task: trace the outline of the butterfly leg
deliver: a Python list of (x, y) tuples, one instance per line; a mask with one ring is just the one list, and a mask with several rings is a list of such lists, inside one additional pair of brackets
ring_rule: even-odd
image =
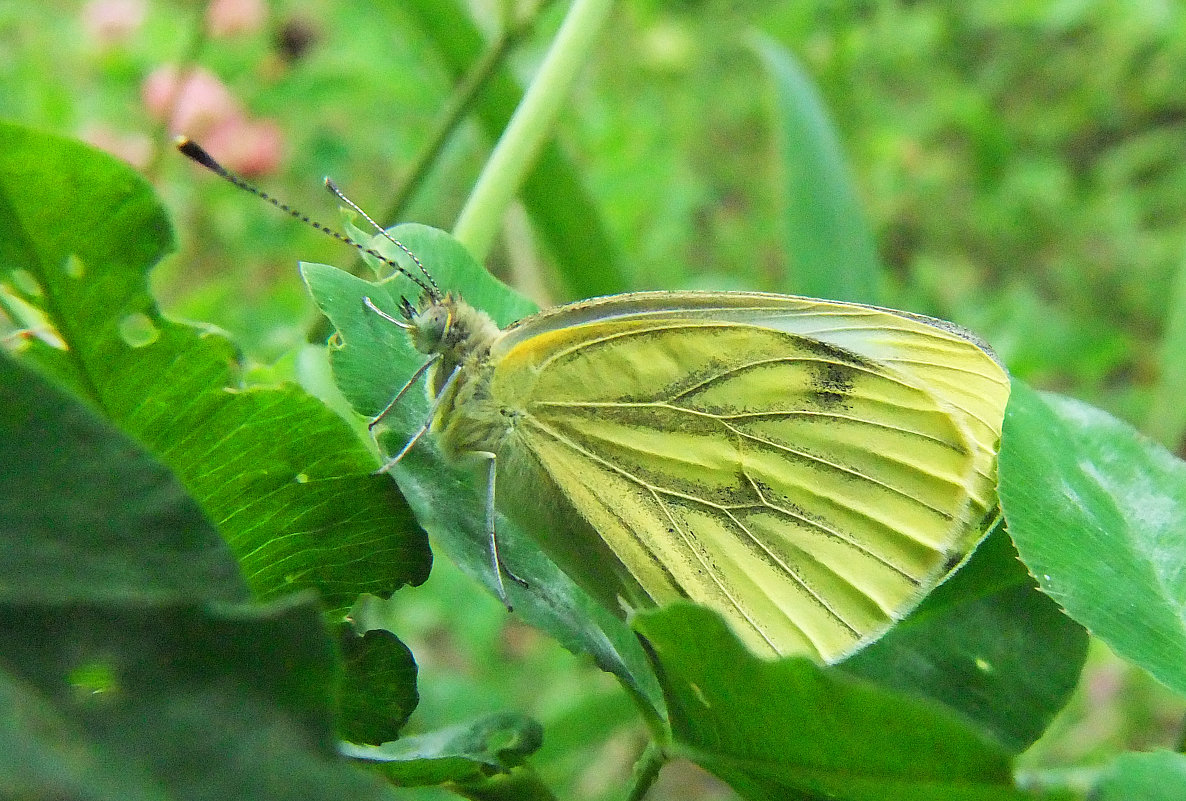
[[(424, 363), (401, 388), (390, 402), (373, 418), (368, 422), (368, 431), (372, 430), (398, 403), (406, 393), (427, 371), (440, 358), (440, 354), (435, 354)], [(390, 315), (381, 309), (368, 296), (363, 298), (364, 306), (379, 317), (402, 329), (407, 330), (411, 327), (409, 323), (398, 319)]]
[(397, 464), (430, 429), (434, 418), (439, 407), (449, 392), (456, 380), (460, 371), (459, 365), (449, 376), (434, 400), (424, 423), (412, 436), (398, 453), (382, 465), (376, 472), (378, 474), (387, 472)]
[(512, 608), (503, 580), (503, 572), (502, 563), (498, 553), (497, 539), (495, 532), (495, 494), (496, 454), (492, 452), (480, 452), (475, 454), (486, 459), (487, 469), (487, 485), (485, 519), (489, 551), (492, 561), (493, 570), (496, 580), (498, 597), (510, 612)]
[(368, 431), (373, 430), (376, 425), (394, 408), (406, 393), (433, 364), (440, 359), (439, 355), (435, 355), (420, 367), (398, 392), (390, 402), (386, 405), (382, 411), (368, 422)]
[(495, 490), (497, 455), (492, 452), (478, 452), (474, 455), (487, 459), (486, 525), (486, 529), (493, 570), (496, 578), (498, 598), (504, 603), (508, 611), (512, 611), (512, 606), (508, 597), (503, 579), (504, 575), (525, 588), (529, 586), (527, 582), (513, 574), (506, 566), (499, 554), (495, 526), (495, 519), (496, 515), (495, 506), (496, 490)]

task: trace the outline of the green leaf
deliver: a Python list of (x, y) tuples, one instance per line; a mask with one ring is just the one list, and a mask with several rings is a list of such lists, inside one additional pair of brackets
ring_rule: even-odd
[(937, 589), (908, 617), (894, 626), (883, 638), (836, 666), (842, 670), (910, 694), (931, 698), (959, 712), (1014, 753), (1020, 753), (1040, 737), (1056, 713), (1064, 707), (1076, 685), (1087, 653), (1087, 634), (1047, 596), (1038, 591), (1005, 532), (999, 528), (984, 541), (967, 564)]
[(633, 625), (648, 641), (667, 700), (676, 755), (689, 758), (723, 779), (747, 799), (860, 799), (864, 801), (946, 801), (1026, 798), (1012, 786), (1008, 753), (944, 708), (868, 684), (801, 658), (765, 662), (749, 652), (715, 613), (692, 605), (682, 604), (637, 614)]
[[(338, 667), (319, 604), (307, 593), (261, 608), (229, 603), (249, 595), (231, 552), (171, 474), (135, 443), (98, 418), (93, 409), (5, 357), (0, 359), (0, 463), (22, 467), (0, 473), (0, 586), (0, 638), (5, 643), (0, 668), (0, 751), (0, 787), (20, 798), (173, 799), (387, 798), (381, 785), (336, 758), (332, 723)], [(405, 677), (403, 691), (414, 694), (413, 677)]]
[(0, 672), (0, 707), (6, 711), (0, 718), (0, 743), (4, 756), (0, 761), (0, 781), (11, 793), (18, 790), (27, 798), (36, 799), (76, 798), (114, 801), (164, 798), (164, 792), (152, 786), (154, 778), (140, 767), (112, 761), (101, 750), (88, 748), (86, 732), (45, 697), (39, 694), (36, 687), (6, 672)]
[(331, 698), (335, 674), (332, 646), (325, 633), (320, 606), (307, 595), (258, 609), (220, 604), (201, 607), (100, 604), (0, 604), (0, 633), (5, 643), (0, 695), (6, 701), (0, 740), (5, 754), (25, 757), (0, 759), (0, 785), (26, 798), (199, 799), (391, 798), (382, 784), (342, 762), (334, 753)]
[(542, 745), (543, 732), (538, 723), (520, 714), (504, 713), (487, 716), (473, 722), (403, 739), (378, 746), (362, 746), (346, 743), (342, 745), (342, 752), (348, 756), (371, 763), (396, 784), (407, 786), (435, 785), (450, 782), (466, 785), (478, 785), (498, 774), (509, 774), (513, 769), (525, 766), (525, 760)]
[(1160, 681), (1179, 692), (1186, 693), (1186, 554), (1181, 533), (1186, 529), (1186, 465), (1130, 427), (1094, 407), (1056, 395), (1041, 395), (1014, 379), (1002, 437), (1000, 495), (1009, 530), (1026, 565), (1037, 578), (1039, 586), (1080, 623), (1119, 654), (1147, 670)]
[(1124, 753), (1110, 765), (1093, 790), (1091, 801), (1179, 801), (1186, 786), (1186, 755), (1164, 751), (1150, 753)]
[[(510, 581), (507, 587), (517, 613), (530, 623), (554, 635), (570, 650), (590, 653), (601, 668), (618, 676), (658, 719), (662, 717), (660, 695), (645, 656), (630, 628), (583, 592), (541, 552), (526, 532), (500, 513), (496, 522), (501, 557), (515, 575), (528, 583), (527, 590)], [(416, 289), (403, 277), (373, 284), (326, 265), (305, 264), (301, 268), (315, 301), (338, 331), (331, 357), (335, 379), (345, 396), (362, 416), (377, 416), (427, 358), (413, 349), (404, 331), (367, 309), (362, 299), (368, 297), (380, 308), (395, 315), (401, 294)], [(495, 584), (485, 529), (485, 484), (470, 468), (449, 463), (429, 436), (423, 438), (391, 472), (424, 528), (459, 567), (494, 592)], [(392, 234), (430, 267), (441, 288), (461, 291), (468, 303), (489, 313), (502, 326), (533, 311), (535, 307), (494, 279), (444, 232), (419, 225), (405, 225), (392, 229)], [(385, 453), (397, 453), (429, 416), (428, 397), (420, 386), (409, 392), (384, 419), (379, 438)], [(370, 244), (412, 270), (418, 269), (379, 237)]]
[[(552, 140), (541, 149), (534, 169), (520, 190), (520, 196), (538, 233), (547, 246), (566, 285), (566, 294), (575, 298), (592, 297), (620, 292), (628, 286), (624, 258), (602, 219), (600, 212), (584, 186), (582, 178), (559, 146)], [(459, 80), (480, 59), (485, 46), (483, 36), (461, 4), (451, 0), (410, 0), (400, 6), (401, 15), (411, 15), (432, 41), (447, 69)], [(495, 71), (476, 100), (474, 114), (489, 139), (498, 140), (524, 92), (510, 70), (504, 67)]]
[(361, 591), (387, 594), (402, 584), (422, 582), (431, 563), (424, 536), (388, 480), (373, 475), (374, 459), (345, 422), (296, 386), (244, 387), (234, 346), (219, 334), (162, 318), (148, 293), (147, 272), (172, 245), (171, 227), (162, 207), (142, 178), (122, 162), (87, 146), (0, 124), (0, 272), (14, 298), (43, 317), (43, 327), (22, 342), (21, 359), (68, 385), (171, 468), (239, 557), (245, 577), (258, 598), (271, 598), (303, 588), (318, 588), (331, 610), (345, 611)]
[(245, 601), (249, 591), (225, 543), (170, 472), (141, 448), (97, 416), (93, 410), (7, 357), (0, 356), (0, 464), (21, 467), (0, 471), (0, 602), (130, 601)]
[(346, 740), (365, 743), (380, 743), (395, 739), (419, 701), (416, 685), (417, 667), (411, 652), (399, 639), (386, 629), (376, 628), (360, 634), (346, 622), (339, 626), (339, 645), (345, 675), (340, 690), (339, 719), (339, 735)]
[(468, 783), (455, 783), (448, 785), (453, 792), (472, 801), (555, 801), (556, 797), (532, 769), (530, 765), (514, 768), (508, 772), (500, 772), (488, 778)]
[(771, 38), (759, 37), (755, 43), (775, 86), (775, 113), (779, 124), (779, 153), (784, 173), (786, 211), (785, 222), (786, 250), (790, 263), (791, 287), (796, 294), (875, 304), (881, 298), (881, 268), (870, 229), (860, 205), (840, 140), (815, 86), (789, 51)]

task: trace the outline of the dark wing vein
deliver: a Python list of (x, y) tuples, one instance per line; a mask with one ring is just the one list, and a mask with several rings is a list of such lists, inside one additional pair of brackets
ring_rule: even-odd
[[(662, 402), (646, 403), (611, 403), (540, 402), (536, 404), (556, 408), (578, 409), (583, 408), (661, 408), (718, 421), (729, 431), (746, 440), (767, 446), (781, 452), (869, 483), (907, 500), (917, 503), (947, 520), (955, 520), (951, 513), (937, 507), (905, 489), (895, 486), (853, 468), (830, 461), (816, 454), (795, 448), (743, 431), (732, 425), (728, 421), (741, 417), (768, 417), (776, 419), (815, 413), (795, 411), (750, 413), (735, 415), (721, 415)], [(950, 442), (909, 429), (882, 425), (872, 421), (844, 415), (829, 415), (836, 418), (870, 425), (912, 435), (949, 447)], [(894, 464), (918, 471), (918, 466), (879, 454), (881, 458)], [(882, 521), (861, 511), (852, 509), (870, 522), (880, 525), (887, 525)], [(930, 473), (934, 478), (951, 483), (947, 478)]]
[[(907, 434), (942, 446), (951, 447), (951, 443), (942, 438), (916, 430), (856, 416), (821, 410), (797, 409), (799, 410), (739, 412), (730, 414), (711, 413), (717, 419), (724, 421), (767, 418), (816, 418), (857, 423), (886, 431)], [(538, 407), (568, 408), (572, 409), (665, 407), (681, 411), (698, 412), (698, 410), (672, 406), (663, 402), (594, 401), (552, 401), (534, 400), (531, 405)]]
[[(770, 639), (741, 602), (734, 594), (717, 570), (704, 556), (702, 549), (696, 547), (696, 537), (678, 521), (660, 495), (659, 490), (644, 483), (623, 471), (624, 477), (635, 480), (648, 490), (671, 525), (671, 531), (680, 537), (721, 593), (756, 634), (760, 637), (773, 649), (777, 650), (777, 644)], [(571, 447), (576, 447), (573, 442), (562, 440)], [(792, 570), (788, 571), (791, 576), (797, 579)], [(796, 627), (805, 636), (807, 634)], [(734, 518), (729, 514), (730, 519)]]
[[(747, 538), (756, 547), (807, 593), (839, 623), (859, 638), (859, 631), (833, 608), (831, 604), (802, 579), (798, 571), (787, 563), (733, 515), (732, 510), (743, 506), (726, 506), (668, 488), (654, 486), (640, 477), (581, 446), (536, 418), (529, 418), (536, 429), (576, 452), (652, 493), (676, 529), (680, 529), (667, 506), (659, 496), (663, 495), (691, 502), (720, 512), (728, 517)], [(919, 581), (845, 535), (810, 518), (769, 503), (759, 490), (759, 497), (766, 509), (786, 516), (850, 546), (876, 560), (917, 586)], [(682, 538), (707, 571), (718, 588), (748, 620), (748, 616), (718, 575), (717, 571), (703, 561), (699, 549), (693, 546), (695, 535), (681, 532)], [(801, 548), (792, 544), (793, 548), (840, 581), (856, 590), (876, 604), (876, 599)], [(640, 534), (626, 526), (635, 540), (650, 552)], [(747, 480), (758, 489), (752, 478), (746, 475)], [(755, 626), (760, 635), (762, 629)]]

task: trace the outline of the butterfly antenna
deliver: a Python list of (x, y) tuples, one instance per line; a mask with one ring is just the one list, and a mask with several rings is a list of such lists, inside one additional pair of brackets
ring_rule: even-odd
[[(423, 264), (400, 242), (395, 243), (416, 262), (430, 282), (426, 284), (421, 278), (372, 248), (365, 247), (266, 193), (225, 168), (199, 145), (186, 137), (180, 136), (175, 141), (177, 149), (184, 155), (235, 186), (260, 198), (296, 219), (333, 238), (381, 261), (412, 281), (431, 298), (440, 299), (439, 289), (428, 274)], [(351, 208), (358, 210), (354, 204), (350, 203)]]
[(417, 256), (401, 242), (393, 237), (365, 211), (344, 194), (332, 179), (325, 177), (325, 186), (336, 198), (363, 217), (367, 222), (371, 224), (378, 233), (405, 253), (417, 266), (435, 291), (435, 296), (439, 296), (439, 288), (431, 274)]

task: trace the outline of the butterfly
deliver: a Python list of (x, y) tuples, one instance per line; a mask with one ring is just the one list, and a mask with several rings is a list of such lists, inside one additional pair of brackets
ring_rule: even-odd
[(417, 255), (383, 232), (416, 265), (411, 270), (364, 246), (416, 286), (417, 301), (383, 292), (362, 298), (368, 315), (401, 329), (425, 360), (370, 423), (373, 428), (422, 380), (430, 406), (422, 425), (382, 467), (389, 471), (427, 435), (450, 458), (484, 465), (487, 544), (499, 595), (507, 601), (504, 577), (515, 573), (499, 559), (495, 509), (525, 521), (544, 551), (592, 596), (622, 612), (687, 599), (716, 610), (755, 652), (771, 656), (803, 654), (824, 662), (838, 661), (879, 637), (967, 558), (995, 520), (997, 452), (1009, 386), (1008, 375), (986, 343), (955, 325), (926, 316), (852, 303), (753, 292), (640, 292), (597, 298), (549, 309), (500, 329), (487, 313), (440, 289)]
[(996, 455), (1009, 384), (1006, 373), (985, 343), (955, 325), (919, 315), (850, 303), (750, 292), (639, 292), (594, 299), (550, 309), (501, 329), (483, 312), (436, 288), (425, 269), (418, 303), (403, 298), (394, 315), (365, 298), (371, 312), (402, 328), (426, 360), (390, 403), (389, 408), (423, 377), (430, 403), (428, 418), (384, 467), (391, 468), (427, 433), (452, 460), (478, 459), (486, 467), (486, 529), (501, 597), (506, 598), (494, 527), (496, 505), (513, 518), (529, 520), (545, 552), (603, 604), (626, 610), (687, 599), (717, 610), (754, 651), (769, 655), (805, 654), (826, 662), (839, 660), (879, 636), (960, 564), (984, 535), (996, 513)]

